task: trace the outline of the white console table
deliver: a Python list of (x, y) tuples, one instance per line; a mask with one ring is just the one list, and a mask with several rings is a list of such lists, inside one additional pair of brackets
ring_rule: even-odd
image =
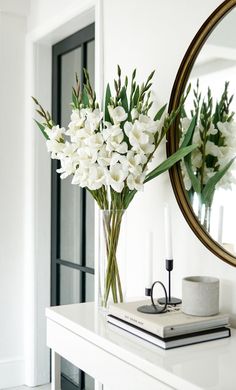
[(236, 390), (236, 332), (232, 330), (232, 337), (230, 338), (183, 347), (166, 351), (114, 327), (106, 322), (105, 317), (96, 310), (93, 303), (85, 303), (54, 307), (46, 309), (47, 323), (47, 344), (52, 350), (52, 390), (60, 390), (60, 355), (93, 377), (110, 390), (165, 390), (169, 389), (190, 390), (208, 389), (213, 390)]

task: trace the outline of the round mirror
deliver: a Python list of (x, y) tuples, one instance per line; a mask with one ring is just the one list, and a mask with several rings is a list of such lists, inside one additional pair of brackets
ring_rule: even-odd
[(196, 145), (194, 151), (170, 171), (171, 180), (178, 203), (188, 223), (200, 240), (215, 254), (225, 261), (236, 266), (236, 113), (236, 60), (236, 37), (234, 33), (236, 22), (236, 0), (227, 0), (213, 12), (198, 32), (187, 51), (179, 69), (172, 91), (169, 107), (170, 111), (178, 107), (182, 95), (187, 94), (181, 114), (170, 131), (167, 144), (167, 155), (174, 153), (182, 143)]

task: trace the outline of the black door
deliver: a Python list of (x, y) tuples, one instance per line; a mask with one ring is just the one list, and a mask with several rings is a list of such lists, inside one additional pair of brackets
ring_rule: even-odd
[[(59, 166), (58, 160), (52, 160), (52, 200), (51, 207), (52, 211), (51, 220), (51, 305), (58, 305), (90, 301), (94, 300), (94, 203), (89, 194), (78, 186), (71, 184), (71, 177), (61, 180), (56, 170)], [(66, 128), (70, 122), (71, 108), (71, 93), (75, 80), (76, 72), (83, 83), (83, 68), (87, 68), (91, 77), (91, 81), (94, 85), (94, 23), (54, 45), (52, 49), (52, 114), (54, 122)], [(78, 389), (94, 390), (94, 380), (64, 359), (62, 359), (62, 390)]]

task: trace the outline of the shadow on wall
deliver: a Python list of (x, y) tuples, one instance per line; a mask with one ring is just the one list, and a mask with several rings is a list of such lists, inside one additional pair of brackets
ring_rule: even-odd
[(234, 296), (232, 281), (224, 279), (220, 279), (220, 299), (221, 297), (220, 307), (222, 311), (230, 313), (230, 325), (234, 328), (236, 328), (236, 302)]

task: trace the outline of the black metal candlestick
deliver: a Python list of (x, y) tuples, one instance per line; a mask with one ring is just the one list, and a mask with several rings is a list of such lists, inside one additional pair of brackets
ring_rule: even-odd
[[(182, 302), (182, 300), (178, 298), (172, 297), (171, 294), (171, 272), (173, 269), (173, 259), (166, 259), (165, 265), (166, 263), (166, 269), (168, 272), (168, 295), (167, 304), (170, 305), (174, 305), (181, 304)], [(165, 303), (165, 297), (158, 299), (158, 303), (163, 304)]]
[[(143, 305), (137, 308), (138, 311), (147, 314), (158, 314), (163, 313), (166, 311), (168, 298), (167, 299), (167, 294), (166, 289), (162, 282), (158, 281), (155, 281), (152, 285), (152, 287), (150, 288), (145, 288), (145, 294), (146, 296), (150, 296), (151, 300), (151, 304), (149, 305)], [(165, 296), (164, 301), (162, 306), (155, 304), (154, 300), (153, 295), (154, 288), (156, 284), (160, 284), (163, 289)]]

